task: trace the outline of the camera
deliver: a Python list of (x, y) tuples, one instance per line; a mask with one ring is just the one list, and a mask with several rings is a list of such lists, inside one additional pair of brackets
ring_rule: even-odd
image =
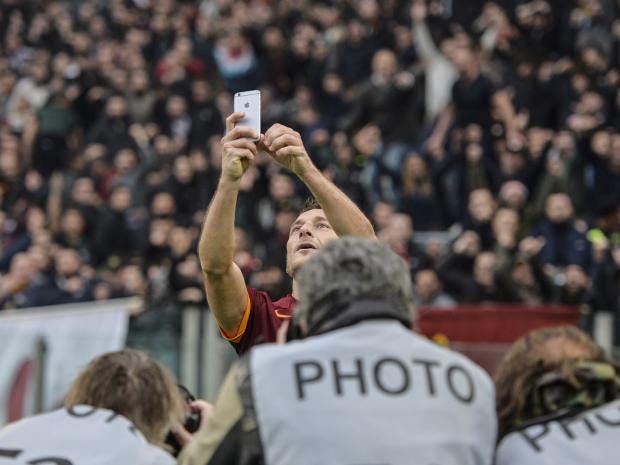
[[(186, 417), (183, 423), (183, 427), (190, 433), (195, 433), (199, 428), (201, 421), (201, 417), (200, 412), (193, 412), (189, 409), (189, 405), (196, 400), (195, 396), (183, 385), (178, 385), (179, 390), (188, 407), (189, 412)], [(171, 452), (174, 457), (177, 457), (181, 451), (182, 447), (178, 442), (172, 431), (169, 431), (165, 440), (165, 444), (171, 448)]]

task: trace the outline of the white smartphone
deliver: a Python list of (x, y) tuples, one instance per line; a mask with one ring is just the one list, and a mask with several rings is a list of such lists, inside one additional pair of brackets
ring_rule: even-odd
[(234, 94), (234, 112), (244, 112), (246, 117), (237, 124), (239, 126), (244, 126), (252, 128), (258, 135), (258, 139), (254, 140), (259, 140), (261, 132), (261, 95), (259, 90), (250, 90), (252, 91), (238, 92)]

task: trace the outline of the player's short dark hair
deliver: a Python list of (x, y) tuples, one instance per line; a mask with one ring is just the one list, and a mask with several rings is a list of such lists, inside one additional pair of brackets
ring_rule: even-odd
[(299, 213), (303, 213), (310, 210), (317, 209), (322, 209), (322, 207), (319, 203), (314, 197), (311, 196), (306, 199), (304, 205)]

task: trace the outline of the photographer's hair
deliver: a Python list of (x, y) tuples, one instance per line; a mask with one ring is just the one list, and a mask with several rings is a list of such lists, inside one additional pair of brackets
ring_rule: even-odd
[(538, 376), (547, 371), (560, 367), (563, 363), (576, 358), (589, 361), (607, 361), (600, 347), (584, 332), (573, 326), (560, 326), (544, 328), (532, 331), (519, 339), (512, 345), (495, 372), (494, 379), (496, 386), (496, 408), (498, 417), (499, 439), (515, 426), (518, 419), (526, 409), (527, 398), (529, 391), (528, 387)]
[(401, 257), (394, 253), (386, 243), (376, 240), (352, 237), (343, 237), (328, 244), (306, 263), (300, 272), (299, 278), (300, 290), (300, 301), (296, 309), (294, 319), (296, 323), (302, 322), (310, 327), (319, 321), (324, 321), (326, 316), (338, 316), (335, 308), (339, 304), (361, 300), (379, 300), (391, 302), (395, 310), (399, 311), (405, 319), (411, 317), (412, 307), (412, 287), (409, 272)]
[(174, 423), (183, 421), (185, 410), (184, 403), (173, 375), (159, 363), (141, 351), (130, 349), (125, 349), (120, 351), (108, 353), (93, 359), (72, 385), (65, 401), (66, 408), (81, 404), (108, 409), (129, 418), (151, 444), (162, 445), (167, 432)]

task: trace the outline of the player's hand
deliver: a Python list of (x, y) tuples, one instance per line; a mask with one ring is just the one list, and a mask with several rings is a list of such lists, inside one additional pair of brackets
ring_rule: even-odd
[(257, 148), (256, 143), (252, 140), (259, 138), (253, 129), (244, 126), (236, 127), (236, 124), (244, 118), (245, 114), (241, 112), (235, 112), (226, 119), (226, 126), (227, 134), (221, 139), (222, 147), (222, 178), (233, 182), (238, 181), (253, 163), (257, 153)]
[(300, 134), (288, 127), (279, 124), (275, 124), (266, 132), (259, 145), (265, 151), (277, 162), (291, 171), (301, 177), (312, 164), (311, 160), (302, 142)]

